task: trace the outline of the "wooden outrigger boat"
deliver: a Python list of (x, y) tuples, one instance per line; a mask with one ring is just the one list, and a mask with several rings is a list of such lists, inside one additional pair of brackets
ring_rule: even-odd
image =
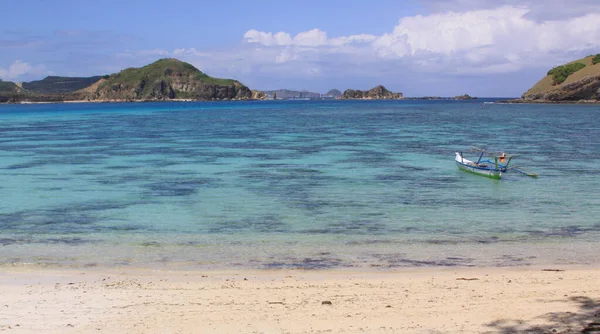
[[(464, 157), (462, 152), (456, 152), (455, 160), (457, 167), (461, 170), (480, 175), (494, 179), (500, 179), (503, 173), (505, 173), (511, 170), (533, 177), (537, 177), (537, 174), (528, 172), (517, 166), (509, 167), (511, 161), (517, 155), (512, 155), (501, 152), (503, 153), (488, 152), (488, 151), (476, 148), (471, 148), (471, 151), (476, 151), (480, 152), (477, 162), (469, 160)], [(484, 160), (483, 161), (484, 155), (488, 155), (488, 159)]]

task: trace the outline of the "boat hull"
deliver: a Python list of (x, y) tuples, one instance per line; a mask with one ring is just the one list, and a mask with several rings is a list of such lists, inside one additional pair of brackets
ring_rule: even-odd
[(500, 170), (496, 170), (484, 168), (482, 168), (466, 165), (459, 162), (456, 162), (457, 167), (461, 170), (475, 174), (483, 176), (494, 179), (501, 179), (502, 174)]
[(469, 160), (463, 158), (460, 153), (457, 152), (455, 162), (459, 169), (474, 174), (494, 179), (500, 179), (502, 175), (502, 170), (494, 168), (487, 165), (484, 167), (477, 164)]

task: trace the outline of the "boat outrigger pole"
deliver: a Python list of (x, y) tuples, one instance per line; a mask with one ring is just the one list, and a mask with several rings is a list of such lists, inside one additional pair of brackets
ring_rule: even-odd
[(530, 177), (538, 177), (538, 174), (531, 172), (528, 171), (523, 169), (519, 166), (513, 166), (515, 167), (511, 167), (510, 170), (513, 170), (520, 173)]
[(485, 152), (486, 151), (482, 151), (476, 163), (478, 165), (480, 162)]
[(508, 158), (508, 160), (506, 164), (506, 167), (507, 169), (511, 161), (514, 156), (515, 155), (510, 155)]

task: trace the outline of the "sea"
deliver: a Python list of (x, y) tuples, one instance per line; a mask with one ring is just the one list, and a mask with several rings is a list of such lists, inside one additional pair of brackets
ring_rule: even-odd
[[(177, 270), (276, 269), (393, 270), (398, 268), (575, 265), (599, 265), (600, 257), (600, 105), (501, 104), (492, 99), (474, 100), (184, 102), (140, 103), (85, 103), (0, 105), (0, 267), (105, 268), (123, 267)], [(507, 172), (499, 181), (459, 171), (454, 163), (455, 151), (477, 160), (471, 146), (518, 155), (511, 162), (539, 175), (536, 179), (517, 172)]]

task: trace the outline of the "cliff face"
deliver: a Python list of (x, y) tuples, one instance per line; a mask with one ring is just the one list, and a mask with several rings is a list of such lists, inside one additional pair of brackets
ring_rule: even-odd
[(252, 94), (251, 99), (256, 100), (262, 100), (266, 99), (266, 95), (265, 92), (257, 90), (252, 90), (251, 92)]
[(549, 71), (547, 76), (543, 78), (530, 89), (522, 95), (522, 100), (534, 102), (564, 102), (586, 100), (600, 100), (600, 55), (586, 57), (555, 68)]
[(403, 97), (402, 93), (395, 93), (391, 92), (381, 85), (378, 86), (368, 91), (365, 91), (348, 89), (342, 94), (341, 99), (402, 99)]
[(201, 72), (190, 64), (174, 59), (162, 59), (154, 63), (141, 68), (129, 68), (101, 80), (96, 84), (72, 94), (71, 99), (78, 100), (107, 100), (144, 101), (182, 99), (205, 100), (240, 100), (252, 98), (252, 93), (246, 86), (235, 80), (213, 78)]
[(600, 100), (600, 74), (598, 75), (594, 75), (588, 76), (576, 81), (561, 85), (555, 88), (540, 92), (527, 94), (523, 94), (522, 98), (526, 100), (544, 100), (557, 102), (560, 101), (569, 101), (592, 100)]

